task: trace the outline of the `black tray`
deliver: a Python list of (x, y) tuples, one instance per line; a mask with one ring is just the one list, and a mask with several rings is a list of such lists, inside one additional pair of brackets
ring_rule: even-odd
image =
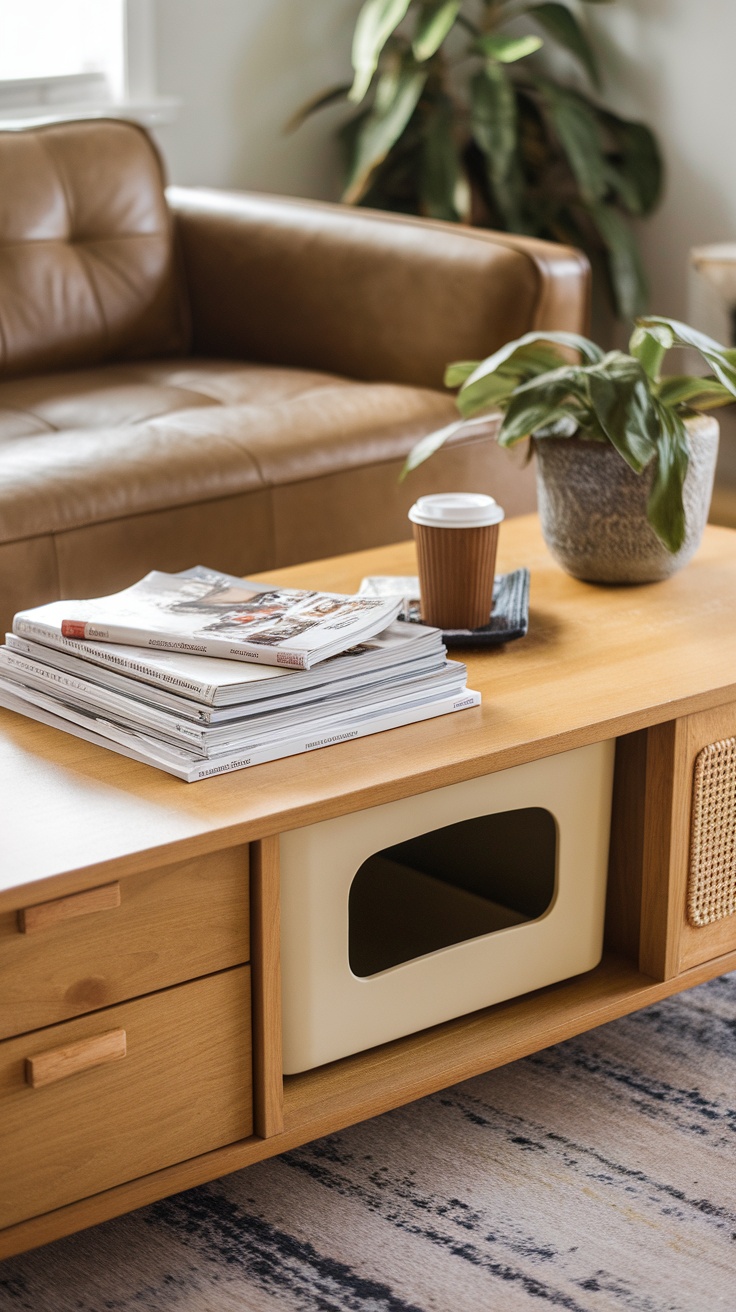
[[(447, 647), (483, 648), (499, 646), (525, 636), (528, 632), (530, 572), (526, 567), (504, 575), (496, 575), (493, 596), (493, 611), (487, 624), (472, 630), (457, 629), (443, 631), (443, 637)], [(374, 581), (379, 586), (374, 590), (365, 586), (374, 583), (373, 579), (365, 580), (360, 589), (375, 595), (387, 595), (391, 590), (389, 577), (384, 576)], [(408, 600), (403, 613), (398, 617), (416, 623), (422, 623), (419, 600)], [(418, 579), (397, 577), (397, 591), (410, 596), (419, 592)]]

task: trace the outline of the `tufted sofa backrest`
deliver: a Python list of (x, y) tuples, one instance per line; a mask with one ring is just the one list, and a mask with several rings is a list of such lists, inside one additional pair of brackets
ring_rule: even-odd
[(188, 345), (185, 314), (176, 274), (170, 218), (164, 195), (161, 163), (151, 140), (138, 125), (115, 120), (93, 120), (49, 125), (22, 131), (0, 131), (0, 377), (93, 364), (104, 360), (180, 353)]

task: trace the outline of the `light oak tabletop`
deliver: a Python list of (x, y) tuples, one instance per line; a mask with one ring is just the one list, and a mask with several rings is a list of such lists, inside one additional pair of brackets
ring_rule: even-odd
[[(0, 709), (0, 797), (2, 801), (2, 859), (0, 863), (0, 908), (18, 904), (20, 886), (32, 901), (94, 884), (113, 869), (122, 875), (477, 776), (736, 699), (736, 531), (709, 526), (695, 561), (667, 582), (635, 587), (598, 587), (573, 580), (553, 563), (543, 543), (536, 517), (527, 516), (502, 525), (498, 569), (532, 568), (529, 636), (487, 653), (468, 653), (469, 686), (482, 692), (482, 707), (189, 785), (167, 774)], [(268, 573), (268, 581), (354, 592), (365, 574), (415, 574), (413, 545), (408, 543)]]

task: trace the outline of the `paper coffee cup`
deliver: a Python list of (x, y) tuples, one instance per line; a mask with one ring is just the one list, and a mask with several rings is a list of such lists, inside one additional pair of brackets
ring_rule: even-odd
[(409, 512), (417, 550), (422, 618), (425, 623), (444, 629), (474, 629), (488, 623), (491, 615), (499, 526), (505, 511), (489, 496), (480, 494), (446, 493), (419, 498)]

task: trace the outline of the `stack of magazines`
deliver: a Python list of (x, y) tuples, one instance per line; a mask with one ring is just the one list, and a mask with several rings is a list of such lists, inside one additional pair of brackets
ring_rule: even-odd
[(178, 574), (152, 573), (125, 592), (84, 602), (62, 601), (18, 613), (0, 651), (0, 705), (159, 768), (190, 782), (478, 705), (480, 694), (467, 689), (465, 665), (448, 660), (439, 630), (398, 620), (401, 598), (374, 598), (270, 587), (198, 567)]

